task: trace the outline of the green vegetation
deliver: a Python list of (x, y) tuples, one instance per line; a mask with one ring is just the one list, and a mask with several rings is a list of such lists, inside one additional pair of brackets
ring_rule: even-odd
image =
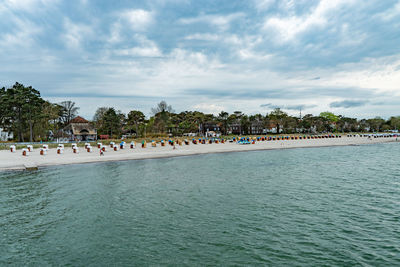
[[(267, 133), (296, 134), (332, 132), (336, 133), (357, 132), (379, 132), (393, 130), (400, 130), (400, 116), (392, 117), (387, 120), (378, 117), (370, 119), (361, 119), (351, 118), (329, 112), (323, 112), (316, 116), (308, 114), (302, 117), (291, 116), (278, 108), (267, 114), (246, 115), (240, 111), (236, 111), (231, 114), (222, 110), (217, 116), (196, 111), (185, 111), (177, 113), (165, 101), (161, 101), (156, 107), (151, 110), (152, 114), (150, 118), (146, 118), (145, 114), (139, 110), (133, 110), (125, 114), (112, 107), (99, 107), (96, 111), (92, 121), (97, 130), (99, 135), (105, 135), (112, 139), (118, 139), (122, 137), (126, 139), (141, 138), (153, 139), (191, 135), (204, 135), (209, 131), (220, 133), (224, 135), (263, 135)], [(42, 98), (39, 91), (30, 86), (26, 87), (18, 82), (9, 88), (0, 88), (0, 127), (7, 131), (13, 132), (15, 140), (21, 142), (28, 141), (33, 142), (54, 140), (65, 135), (62, 130), (78, 113), (79, 109), (72, 100), (59, 103), (51, 103)]]

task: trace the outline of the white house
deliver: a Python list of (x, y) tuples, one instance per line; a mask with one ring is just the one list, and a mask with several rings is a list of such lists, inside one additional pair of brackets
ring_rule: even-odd
[(11, 139), (13, 139), (13, 133), (11, 132), (4, 131), (4, 129), (2, 128), (0, 128), (0, 141), (7, 141)]

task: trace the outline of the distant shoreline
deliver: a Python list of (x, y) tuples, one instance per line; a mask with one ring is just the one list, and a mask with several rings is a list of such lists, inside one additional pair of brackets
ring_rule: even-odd
[(93, 152), (89, 153), (82, 148), (80, 148), (79, 154), (73, 154), (71, 147), (65, 147), (63, 154), (58, 155), (55, 149), (49, 149), (44, 157), (39, 154), (39, 149), (35, 149), (29, 156), (22, 156), (21, 150), (17, 150), (14, 154), (7, 150), (0, 151), (0, 171), (26, 170), (61, 165), (95, 163), (121, 161), (151, 159), (165, 158), (220, 153), (283, 149), (306, 148), (359, 145), (397, 142), (396, 137), (381, 138), (353, 137), (342, 137), (342, 138), (303, 140), (293, 140), (263, 141), (248, 145), (240, 145), (235, 143), (215, 144), (203, 144), (177, 145), (175, 151), (169, 144), (162, 148), (158, 143), (157, 147), (151, 147), (144, 148), (138, 147), (134, 149), (127, 148), (118, 151), (114, 151), (108, 146), (104, 156), (99, 156), (99, 149), (95, 148)]

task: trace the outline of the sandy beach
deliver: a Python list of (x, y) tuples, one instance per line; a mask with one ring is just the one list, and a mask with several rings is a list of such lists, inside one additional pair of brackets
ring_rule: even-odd
[(27, 156), (22, 156), (22, 150), (17, 150), (14, 154), (7, 150), (0, 151), (0, 171), (11, 170), (22, 170), (32, 168), (37, 168), (55, 165), (75, 164), (112, 161), (145, 159), (171, 157), (213, 153), (233, 152), (277, 149), (306, 148), (329, 146), (336, 146), (357, 145), (381, 143), (396, 142), (396, 137), (380, 138), (354, 137), (347, 137), (343, 136), (342, 138), (319, 139), (301, 140), (287, 140), (258, 142), (248, 145), (240, 145), (236, 143), (201, 144), (177, 145), (175, 150), (170, 144), (162, 147), (158, 143), (156, 147), (151, 147), (150, 143), (146, 148), (137, 147), (133, 149), (127, 148), (121, 150), (113, 151), (109, 146), (103, 156), (100, 156), (99, 149), (95, 147), (91, 153), (81, 148), (78, 154), (74, 154), (70, 144), (65, 144), (64, 154), (57, 154), (56, 149), (49, 149), (46, 155), (40, 155), (39, 149), (36, 149)]

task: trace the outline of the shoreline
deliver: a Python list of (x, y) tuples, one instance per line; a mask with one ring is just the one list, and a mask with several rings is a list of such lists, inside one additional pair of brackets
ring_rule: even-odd
[(129, 147), (122, 150), (113, 151), (108, 146), (104, 156), (99, 156), (99, 149), (95, 148), (93, 152), (89, 153), (82, 149), (79, 154), (73, 154), (71, 147), (65, 147), (64, 153), (60, 155), (56, 153), (56, 149), (49, 149), (46, 156), (39, 155), (39, 149), (35, 149), (29, 156), (22, 156), (21, 150), (17, 150), (14, 154), (7, 150), (0, 151), (0, 172), (23, 170), (34, 170), (52, 166), (78, 164), (96, 163), (122, 161), (152, 159), (202, 155), (206, 154), (229, 153), (255, 151), (306, 148), (328, 147), (339, 146), (356, 146), (360, 145), (373, 144), (397, 142), (396, 137), (380, 138), (375, 138), (371, 139), (364, 137), (343, 137), (341, 138), (305, 140), (291, 140), (269, 141), (258, 142), (248, 145), (240, 145), (235, 143), (215, 144), (194, 144), (178, 146), (173, 150), (171, 146), (167, 145), (162, 148), (158, 143), (157, 147), (138, 148), (130, 149)]

